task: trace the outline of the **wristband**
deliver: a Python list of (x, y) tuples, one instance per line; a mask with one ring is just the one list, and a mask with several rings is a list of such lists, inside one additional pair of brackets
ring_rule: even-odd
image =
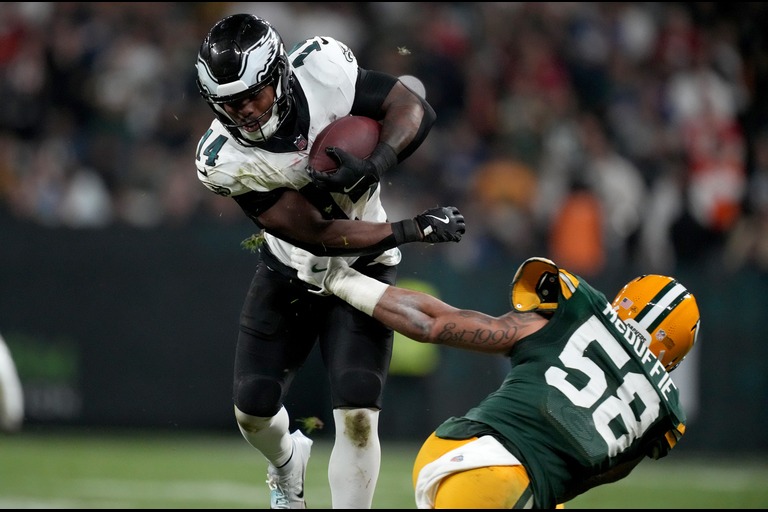
[(422, 232), (415, 219), (409, 219), (397, 222), (391, 224), (394, 237), (397, 246), (401, 245), (405, 243), (422, 241)]
[(370, 316), (373, 316), (373, 310), (386, 290), (390, 285), (360, 273), (350, 268), (347, 268), (343, 271), (338, 271), (328, 277), (325, 284), (326, 288), (334, 294), (354, 307)]
[(379, 142), (367, 160), (374, 166), (378, 175), (377, 178), (381, 177), (385, 171), (396, 165), (398, 162), (398, 157), (396, 151), (387, 142)]

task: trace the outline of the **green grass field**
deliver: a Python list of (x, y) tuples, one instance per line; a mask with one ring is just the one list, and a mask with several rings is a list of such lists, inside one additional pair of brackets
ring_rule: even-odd
[[(13, 435), (0, 436), (0, 509), (30, 508), (197, 509), (268, 508), (268, 494), (265, 482), (266, 465), (258, 452), (248, 446), (238, 433), (208, 435), (184, 433), (179, 434), (137, 431), (103, 432), (94, 429), (81, 431), (26, 431)], [(567, 508), (768, 508), (768, 461), (693, 460), (673, 454), (663, 461), (645, 461), (627, 478), (618, 483), (597, 488), (567, 504)], [(383, 459), (374, 508), (414, 509), (410, 479), (411, 463), (418, 447), (415, 443), (384, 442)], [(309, 508), (331, 508), (326, 469), (331, 447), (327, 441), (318, 440), (313, 447), (306, 483), (306, 493)]]

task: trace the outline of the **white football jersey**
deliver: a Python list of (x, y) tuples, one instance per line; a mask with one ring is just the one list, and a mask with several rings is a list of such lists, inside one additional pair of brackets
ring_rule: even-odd
[[(252, 191), (265, 192), (280, 188), (300, 189), (312, 181), (306, 170), (310, 148), (319, 132), (331, 122), (350, 113), (354, 100), (358, 66), (356, 58), (347, 46), (333, 38), (318, 36), (307, 40), (293, 49), (289, 57), (295, 78), (301, 85), (306, 97), (310, 116), (307, 145), (301, 149), (298, 140), (296, 152), (273, 153), (260, 148), (243, 146), (234, 139), (218, 119), (214, 120), (198, 145), (195, 163), (199, 180), (210, 190), (223, 196), (235, 196)], [(366, 194), (355, 203), (346, 194), (332, 193), (334, 200), (349, 219), (377, 222), (387, 222), (387, 216), (380, 199), (380, 186), (371, 194)], [(282, 263), (290, 266), (292, 245), (266, 232), (265, 241), (272, 252)], [(388, 265), (398, 264), (402, 255), (397, 247), (383, 253), (376, 261)], [(345, 257), (351, 265), (357, 257)]]

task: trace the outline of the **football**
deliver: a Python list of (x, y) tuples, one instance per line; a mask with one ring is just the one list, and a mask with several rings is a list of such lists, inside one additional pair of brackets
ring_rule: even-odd
[(327, 155), (325, 151), (326, 147), (337, 147), (359, 158), (367, 158), (373, 151), (378, 143), (381, 126), (378, 121), (368, 117), (350, 115), (337, 119), (325, 127), (317, 136), (310, 149), (308, 166), (315, 171), (324, 172), (332, 172), (336, 170), (338, 165), (334, 159)]

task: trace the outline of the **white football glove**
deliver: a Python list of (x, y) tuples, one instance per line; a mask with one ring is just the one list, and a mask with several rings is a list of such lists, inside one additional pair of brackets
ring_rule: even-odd
[(325, 288), (323, 282), (326, 276), (329, 257), (324, 257), (316, 256), (307, 251), (293, 246), (291, 254), (291, 266), (297, 270), (297, 277), (306, 283), (320, 289), (318, 290), (309, 289), (310, 292), (323, 295), (331, 294)]
[(293, 246), (291, 254), (291, 264), (297, 271), (298, 278), (307, 283), (315, 287), (319, 288), (319, 290), (309, 290), (310, 292), (322, 295), (328, 295), (333, 294), (332, 288), (329, 286), (335, 272), (341, 270), (342, 272), (348, 268), (347, 262), (343, 259), (339, 257), (329, 257), (317, 256), (307, 251)]
[(319, 257), (297, 247), (293, 247), (291, 253), (291, 264), (297, 271), (298, 278), (319, 289), (310, 292), (322, 295), (333, 294), (368, 315), (373, 316), (373, 310), (389, 285), (385, 283), (360, 273), (350, 267), (347, 261), (341, 257)]

